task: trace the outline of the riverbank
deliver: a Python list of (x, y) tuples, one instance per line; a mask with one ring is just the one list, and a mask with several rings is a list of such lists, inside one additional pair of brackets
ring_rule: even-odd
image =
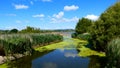
[[(87, 43), (87, 41), (83, 40), (76, 39), (70, 38), (65, 38), (64, 41), (52, 44), (40, 47), (36, 48), (33, 49), (36, 51), (37, 51), (41, 52), (53, 50), (58, 49), (74, 49), (72, 48), (76, 49), (75, 48), (79, 50), (78, 55), (78, 56), (82, 57), (86, 57), (94, 55), (103, 56), (105, 56), (105, 53), (101, 53), (90, 49), (90, 48), (85, 47), (85, 46)], [(7, 63), (0, 65), (0, 68), (7, 68)], [(80, 45), (80, 48), (79, 48), (76, 46)], [(73, 48), (73, 46), (74, 46), (74, 47)]]

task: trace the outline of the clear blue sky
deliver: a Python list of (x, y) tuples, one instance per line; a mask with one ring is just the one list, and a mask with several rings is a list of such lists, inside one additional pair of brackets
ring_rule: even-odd
[(79, 19), (83, 17), (88, 18), (92, 20), (97, 20), (99, 18), (100, 14), (104, 12), (109, 6), (113, 5), (116, 1), (117, 0), (0, 0), (0, 29), (9, 29), (16, 28), (20, 30), (25, 28), (26, 26), (30, 26), (39, 28), (44, 29), (66, 29), (70, 28), (74, 29), (78, 20)]

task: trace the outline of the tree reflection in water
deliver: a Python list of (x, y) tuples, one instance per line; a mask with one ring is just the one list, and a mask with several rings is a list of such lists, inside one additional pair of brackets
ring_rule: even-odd
[(105, 57), (94, 56), (90, 56), (90, 61), (88, 67), (91, 68), (104, 68), (106, 64), (107, 61)]
[(20, 58), (21, 59), (17, 59), (8, 63), (8, 68), (31, 68), (32, 66), (32, 60), (36, 59), (37, 58), (45, 55), (50, 52), (53, 52), (51, 51), (40, 52), (36, 51), (32, 54), (34, 55), (30, 55)]

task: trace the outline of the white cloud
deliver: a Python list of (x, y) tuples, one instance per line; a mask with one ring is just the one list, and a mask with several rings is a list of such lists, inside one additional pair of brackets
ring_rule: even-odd
[(30, 6), (20, 4), (18, 5), (14, 4), (15, 9), (28, 9), (29, 7)]
[(91, 20), (95, 20), (94, 21), (98, 19), (100, 17), (92, 14), (90, 15), (85, 16), (85, 18), (87, 18)]
[(74, 5), (70, 5), (72, 6), (64, 6), (64, 10), (67, 11), (75, 10), (79, 9), (79, 7)]
[(22, 23), (29, 23), (29, 21), (27, 20), (16, 20), (15, 22), (19, 24)]
[(16, 23), (22, 23), (22, 21), (18, 20), (16, 20)]
[(42, 18), (46, 16), (43, 14), (38, 14), (36, 15), (31, 16), (35, 18), (37, 17)]
[(58, 18), (58, 19), (63, 17), (64, 16), (64, 12), (59, 12), (58, 14), (54, 14), (53, 17)]
[(6, 16), (18, 16), (15, 14), (6, 14)]
[(72, 22), (76, 22), (80, 19), (76, 17), (72, 17), (74, 18), (59, 18), (61, 19), (55, 18), (51, 18), (51, 23), (67, 23)]
[(76, 22), (80, 19), (79, 18), (75, 16), (76, 17), (68, 18), (64, 18), (64, 12), (60, 11), (62, 12), (60, 12), (57, 14), (53, 14), (52, 18), (51, 16), (48, 16), (50, 19), (51, 20), (50, 23), (65, 23), (72, 22)]
[(33, 5), (34, 4), (33, 1), (30, 1), (30, 4)]
[(53, 0), (41, 0), (44, 2), (51, 2)]

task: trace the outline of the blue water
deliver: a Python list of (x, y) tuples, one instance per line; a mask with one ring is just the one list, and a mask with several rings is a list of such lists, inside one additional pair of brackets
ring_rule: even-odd
[(89, 58), (84, 58), (77, 56), (77, 52), (78, 53), (76, 49), (68, 50), (64, 50), (56, 49), (58, 50), (54, 50), (54, 51), (47, 54), (41, 57), (37, 58), (32, 61), (32, 68), (88, 68), (89, 60)]

